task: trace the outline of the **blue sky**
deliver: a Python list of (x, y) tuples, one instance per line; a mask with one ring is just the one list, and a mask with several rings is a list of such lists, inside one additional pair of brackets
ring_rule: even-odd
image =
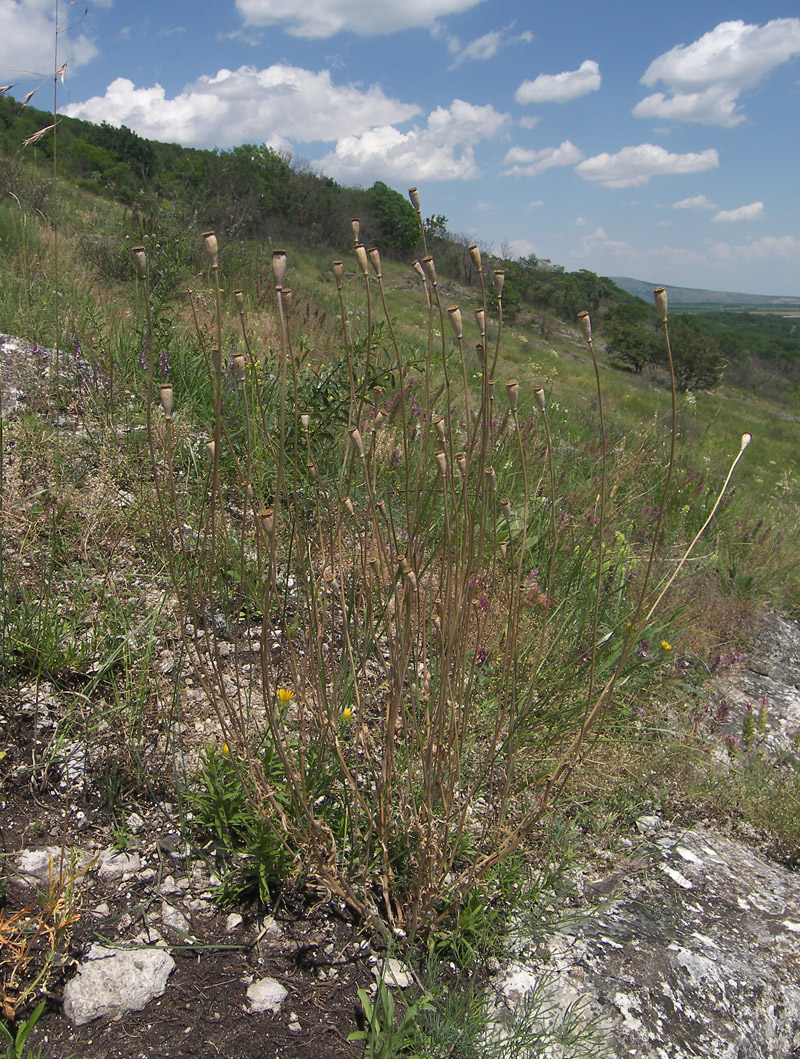
[[(567, 267), (670, 284), (800, 297), (800, 23), (797, 1), (676, 0), (658, 6), (637, 0), (535, 2), (531, 0), (303, 0), (91, 0), (70, 6), (65, 0), (0, 0), (0, 79), (19, 100), (54, 68), (54, 29), (58, 12), (58, 63), (68, 62), (58, 106), (75, 117), (126, 125), (146, 137), (205, 147), (267, 142), (345, 183), (368, 186), (378, 179), (401, 191), (418, 185), (425, 215), (444, 214), (451, 230), (513, 257), (535, 253)], [(46, 87), (32, 102), (47, 109), (53, 93)]]

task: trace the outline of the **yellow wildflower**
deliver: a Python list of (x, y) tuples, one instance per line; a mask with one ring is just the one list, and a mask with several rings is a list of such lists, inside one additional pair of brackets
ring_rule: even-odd
[(666, 640), (661, 640), (661, 646), (664, 651), (671, 651), (672, 647), (670, 643)]
[(294, 697), (294, 691), (287, 688), (277, 688), (277, 696), (280, 701), (285, 704), (291, 702)]
[(230, 749), (227, 743), (224, 743), (222, 747), (222, 755), (229, 758), (231, 755)]
[(342, 711), (342, 717), (345, 721), (349, 721), (352, 716), (352, 709), (349, 707), (345, 707)]

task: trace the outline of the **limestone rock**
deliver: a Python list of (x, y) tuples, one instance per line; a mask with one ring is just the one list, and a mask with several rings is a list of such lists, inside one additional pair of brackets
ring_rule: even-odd
[(275, 979), (267, 977), (250, 983), (247, 992), (247, 996), (251, 1006), (247, 1009), (249, 1014), (254, 1014), (264, 1012), (278, 1012), (289, 993), (284, 986)]
[(91, 948), (85, 961), (81, 965), (76, 976), (68, 982), (64, 992), (64, 1013), (75, 1025), (82, 1025), (104, 1016), (114, 1016), (124, 1012), (141, 1010), (154, 998), (163, 994), (169, 976), (175, 966), (174, 960), (165, 950), (153, 948), (131, 949), (117, 949), (95, 944)]

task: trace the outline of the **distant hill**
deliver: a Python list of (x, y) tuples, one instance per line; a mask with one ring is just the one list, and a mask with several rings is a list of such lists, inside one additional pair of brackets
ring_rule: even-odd
[[(721, 307), (742, 309), (746, 308), (800, 311), (800, 297), (769, 296), (731, 292), (724, 292), (665, 285), (670, 305), (688, 308), (700, 308)], [(650, 304), (653, 300), (653, 288), (659, 285), (627, 277), (616, 277), (610, 277), (617, 286)]]

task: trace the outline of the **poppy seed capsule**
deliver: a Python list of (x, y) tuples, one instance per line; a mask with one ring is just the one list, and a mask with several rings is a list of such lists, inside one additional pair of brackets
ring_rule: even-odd
[(342, 290), (344, 269), (343, 262), (337, 260), (333, 265), (333, 270), (336, 282), (337, 288), (340, 292)]
[(667, 322), (668, 314), (668, 302), (666, 289), (662, 286), (654, 289), (653, 293), (656, 307), (662, 324)]
[(519, 385), (516, 379), (511, 379), (506, 384), (506, 389), (509, 406), (512, 412), (516, 411), (518, 405)]
[(437, 278), (435, 266), (432, 256), (428, 255), (422, 259), (422, 265), (424, 269), (426, 277), (433, 286), (436, 286), (437, 282)]
[(412, 263), (412, 267), (424, 281), (426, 279), (425, 272), (420, 262), (417, 260)]
[(278, 288), (283, 288), (287, 267), (287, 256), (285, 250), (279, 249), (272, 252), (272, 269), (275, 286)]
[(588, 311), (584, 310), (578, 313), (578, 317), (583, 335), (586, 341), (590, 343), (592, 340), (592, 333), (590, 316)]
[(445, 422), (444, 416), (438, 415), (433, 418), (433, 423), (439, 442), (443, 445), (446, 437)]
[(505, 270), (495, 270), (493, 278), (496, 297), (501, 299), (505, 280)]
[(275, 529), (274, 512), (272, 508), (263, 508), (259, 515), (263, 531), (270, 540), (273, 538)]
[(359, 218), (352, 218), (351, 221), (351, 226), (353, 234), (354, 240), (354, 244), (358, 244), (359, 240), (360, 228), (360, 222)]
[(533, 393), (535, 403), (540, 412), (544, 412), (546, 407), (546, 401), (544, 389), (542, 386), (534, 386)]
[(442, 450), (440, 450), (435, 453), (435, 458), (440, 477), (445, 478), (447, 473), (447, 460), (446, 453)]
[(417, 187), (413, 187), (408, 190), (409, 197), (413, 207), (418, 214), (421, 212), (421, 202)]
[(461, 451), (456, 454), (455, 459), (459, 472), (464, 479), (467, 474), (467, 458), (465, 452)]
[(742, 434), (740, 445), (740, 451), (742, 451), (749, 445), (752, 440), (752, 433), (746, 432)]
[(369, 260), (378, 279), (382, 279), (381, 264), (379, 250), (375, 247), (369, 249), (368, 254)]
[(237, 354), (232, 359), (232, 369), (234, 380), (237, 384), (244, 383), (246, 376), (246, 360), (244, 354)]
[(359, 457), (363, 459), (364, 455), (364, 451), (363, 440), (359, 430), (357, 427), (352, 427), (348, 429), (350, 440)]
[(213, 438), (209, 437), (205, 442), (208, 452), (213, 457), (215, 453), (216, 448), (216, 444)]
[(482, 271), (482, 267), (481, 254), (480, 250), (476, 244), (473, 244), (468, 247), (472, 262), (476, 269), (480, 272)]
[(491, 466), (486, 469), (486, 475), (489, 486), (492, 492), (495, 492), (497, 487), (497, 477), (495, 469)]
[(318, 472), (316, 466), (313, 462), (309, 462), (307, 466), (308, 473), (309, 479), (312, 484), (316, 484), (318, 480)]
[(363, 244), (357, 243), (354, 249), (357, 261), (361, 269), (363, 276), (366, 278), (368, 274), (368, 258), (366, 250)]
[(354, 516), (354, 506), (350, 497), (349, 496), (344, 498), (343, 504), (344, 508), (351, 517)]
[(449, 319), (457, 340), (461, 341), (463, 336), (462, 323), (462, 318), (459, 306), (452, 306), (447, 309)]
[(203, 234), (204, 246), (211, 268), (218, 268), (218, 241), (215, 232), (211, 231)]
[(240, 289), (234, 292), (234, 298), (237, 309), (241, 315), (244, 311), (244, 302), (243, 293)]
[(511, 505), (509, 497), (502, 497), (499, 502), (501, 509), (507, 521), (510, 522), (511, 518)]
[(142, 281), (146, 279), (146, 272), (147, 268), (146, 255), (145, 251), (143, 247), (137, 247), (133, 249), (134, 261), (138, 277)]
[(278, 291), (279, 299), (282, 310), (287, 316), (291, 308), (292, 300), (292, 292), (290, 288), (279, 288)]
[(483, 308), (478, 308), (475, 312), (477, 322), (481, 335), (485, 335), (486, 325), (486, 315)]
[(160, 401), (164, 415), (167, 420), (171, 420), (173, 413), (173, 400), (174, 392), (172, 383), (165, 383), (160, 385)]
[(302, 428), (306, 431), (308, 431), (310, 423), (310, 417), (309, 413), (302, 413), (300, 416), (300, 421)]

